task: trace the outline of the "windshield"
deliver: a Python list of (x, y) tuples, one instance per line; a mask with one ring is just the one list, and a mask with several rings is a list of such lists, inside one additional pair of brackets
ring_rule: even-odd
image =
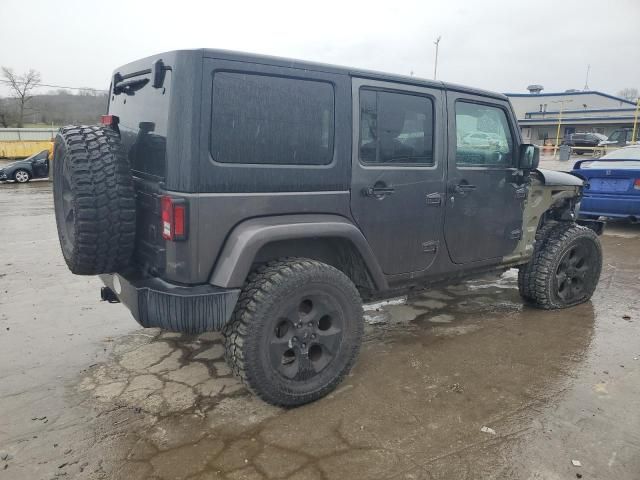
[(625, 137), (624, 138), (625, 131), (621, 130), (615, 130), (608, 139), (610, 141), (619, 141), (624, 139)]
[(23, 160), (31, 160), (36, 158), (37, 157), (41, 157), (44, 159), (48, 157), (48, 150), (43, 150), (28, 157)]

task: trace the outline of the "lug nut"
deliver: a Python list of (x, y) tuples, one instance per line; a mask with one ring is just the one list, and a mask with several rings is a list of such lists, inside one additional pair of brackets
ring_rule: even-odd
[(314, 339), (316, 338), (316, 334), (315, 333), (311, 335), (311, 338)]
[(313, 322), (308, 322), (308, 327), (312, 327), (313, 326)]
[(291, 343), (296, 343), (298, 342), (298, 338), (294, 336), (295, 337), (292, 337), (291, 341), (293, 342)]

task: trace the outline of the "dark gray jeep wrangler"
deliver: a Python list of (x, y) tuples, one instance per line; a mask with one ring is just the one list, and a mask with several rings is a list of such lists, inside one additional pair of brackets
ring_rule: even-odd
[(538, 148), (523, 144), (509, 101), (502, 95), (445, 83), (277, 58), (213, 50), (167, 52), (120, 67), (113, 75), (107, 114), (99, 126), (67, 126), (58, 131), (53, 165), (55, 210), (63, 256), (73, 274), (102, 275), (102, 299), (124, 303), (142, 326), (195, 334), (206, 331), (224, 331), (227, 361), (245, 384), (265, 401), (290, 407), (318, 399), (332, 390), (354, 364), (363, 332), (362, 300), (382, 299), (487, 272), (519, 267), (519, 291), (530, 304), (545, 309), (566, 308), (590, 299), (601, 271), (601, 246), (594, 230), (576, 223), (583, 181), (571, 175), (538, 169)]

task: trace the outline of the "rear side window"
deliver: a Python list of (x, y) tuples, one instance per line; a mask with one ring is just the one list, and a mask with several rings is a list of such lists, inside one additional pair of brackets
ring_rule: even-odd
[(414, 164), (430, 166), (434, 164), (433, 153), (433, 104), (431, 99), (417, 95), (362, 89), (360, 93), (360, 158), (363, 163), (372, 164)]
[(237, 164), (316, 165), (323, 165), (331, 163), (333, 156), (334, 128), (334, 86), (326, 82), (232, 72), (216, 72), (213, 77), (212, 110), (210, 145), (210, 152), (215, 162)]

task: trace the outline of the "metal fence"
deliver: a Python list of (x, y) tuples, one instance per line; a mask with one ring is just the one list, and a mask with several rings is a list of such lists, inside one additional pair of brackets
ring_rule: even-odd
[(51, 153), (53, 149), (53, 141), (58, 129), (56, 126), (51, 128), (0, 128), (0, 158), (22, 158), (30, 156), (43, 150), (49, 150)]

